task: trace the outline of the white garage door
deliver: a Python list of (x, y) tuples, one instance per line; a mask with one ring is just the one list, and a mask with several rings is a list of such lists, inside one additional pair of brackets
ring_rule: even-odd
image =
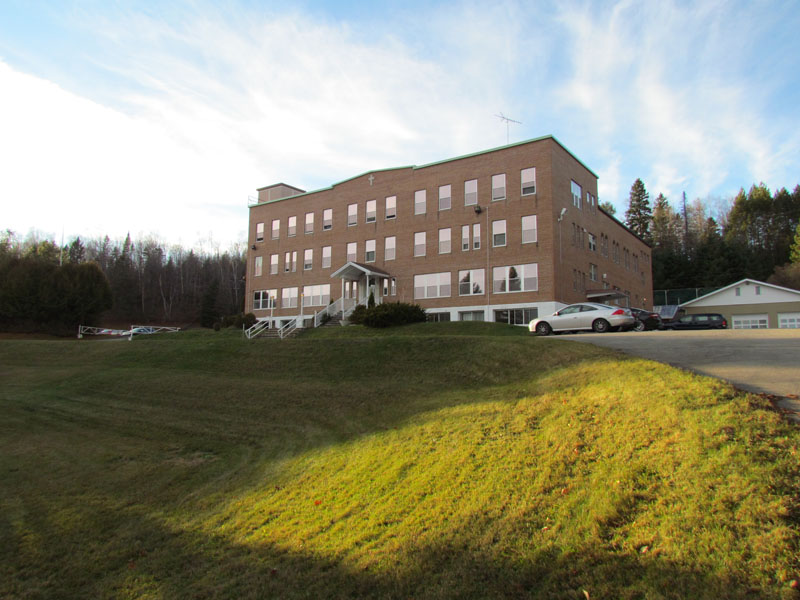
[(800, 313), (780, 313), (778, 316), (779, 328), (786, 329), (800, 329)]
[(764, 314), (760, 314), (756, 315), (734, 315), (732, 318), (733, 329), (755, 329), (768, 328), (768, 315)]

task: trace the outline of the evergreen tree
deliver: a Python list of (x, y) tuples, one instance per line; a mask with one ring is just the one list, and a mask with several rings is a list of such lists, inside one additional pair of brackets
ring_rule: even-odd
[(652, 218), (652, 214), (649, 199), (649, 195), (641, 179), (637, 179), (632, 186), (629, 199), (629, 207), (625, 214), (626, 224), (633, 232), (646, 241), (650, 241), (650, 225)]
[(600, 208), (613, 217), (616, 213), (616, 209), (613, 204), (609, 201), (604, 201), (599, 204)]
[(800, 224), (798, 224), (790, 251), (790, 262), (796, 264), (800, 264)]

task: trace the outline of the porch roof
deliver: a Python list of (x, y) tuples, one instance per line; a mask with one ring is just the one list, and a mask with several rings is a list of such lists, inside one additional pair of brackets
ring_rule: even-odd
[(392, 276), (388, 272), (373, 266), (363, 265), (365, 264), (349, 261), (331, 274), (331, 278), (338, 278), (346, 280), (355, 280), (360, 279), (364, 275), (380, 277), (388, 277)]

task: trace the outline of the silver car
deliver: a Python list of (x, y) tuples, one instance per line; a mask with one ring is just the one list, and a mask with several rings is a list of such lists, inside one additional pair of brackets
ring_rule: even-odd
[(548, 336), (551, 332), (589, 330), (601, 333), (616, 329), (622, 330), (632, 328), (637, 320), (632, 315), (630, 309), (596, 303), (587, 302), (567, 306), (554, 313), (550, 316), (536, 319), (529, 323), (529, 332)]

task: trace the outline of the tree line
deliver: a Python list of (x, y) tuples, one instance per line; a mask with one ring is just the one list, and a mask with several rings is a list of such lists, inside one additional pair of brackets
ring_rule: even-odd
[(169, 245), (152, 237), (134, 240), (129, 235), (123, 240), (75, 237), (63, 246), (34, 232), (22, 239), (11, 230), (0, 233), (0, 323), (4, 329), (14, 328), (31, 330), (73, 328), (79, 324), (97, 324), (101, 318), (104, 325), (128, 325), (135, 323), (185, 324), (198, 322), (209, 327), (222, 316), (241, 313), (244, 307), (246, 252), (241, 244), (222, 251), (217, 247), (187, 250), (177, 245)]
[(625, 222), (629, 228), (652, 246), (654, 289), (721, 287), (745, 278), (752, 278), (800, 290), (800, 184), (791, 193), (782, 187), (773, 194), (764, 184), (753, 185), (748, 192), (741, 189), (734, 199), (713, 215), (700, 199), (686, 203), (685, 194), (675, 206), (662, 194), (658, 194), (651, 207), (649, 194), (640, 178), (631, 187)]

